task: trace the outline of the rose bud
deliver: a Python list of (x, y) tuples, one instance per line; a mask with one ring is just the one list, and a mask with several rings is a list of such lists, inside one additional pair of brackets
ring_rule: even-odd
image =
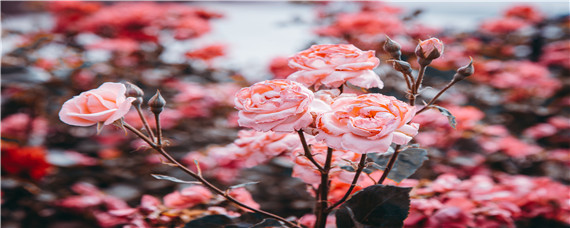
[(391, 39), (387, 36), (386, 37), (387, 39), (383, 47), (383, 49), (387, 52), (395, 59), (400, 60), (401, 54), (401, 45)]
[(412, 69), (410, 64), (408, 62), (399, 60), (390, 60), (388, 61), (393, 62), (393, 67), (398, 71), (403, 73), (404, 74), (410, 74), (412, 73)]
[(142, 98), (144, 94), (144, 92), (137, 86), (129, 82), (127, 82), (126, 84), (125, 82), (126, 90), (126, 96), (129, 97), (133, 97), (137, 99), (135, 100), (134, 100), (132, 104), (137, 106), (141, 105), (143, 100)]
[(157, 89), (157, 93), (152, 97), (150, 99), (148, 103), (149, 106), (151, 111), (155, 114), (158, 114), (163, 111), (163, 109), (166, 103), (165, 99), (161, 96), (160, 92)]
[(421, 40), (415, 50), (415, 53), (418, 58), (418, 63), (423, 66), (430, 65), (431, 61), (439, 57), (443, 54), (444, 48), (444, 46), (440, 39), (434, 38), (430, 38), (430, 39), (422, 41)]
[(470, 56), (470, 58), (471, 60), (469, 64), (465, 66), (461, 67), (457, 69), (456, 73), (453, 78), (453, 81), (460, 81), (470, 76), (474, 73), (473, 60)]

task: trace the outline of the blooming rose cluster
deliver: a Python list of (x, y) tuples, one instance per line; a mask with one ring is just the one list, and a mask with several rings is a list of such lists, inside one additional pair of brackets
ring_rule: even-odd
[(412, 192), (410, 215), (405, 221), (405, 227), (463, 227), (467, 226), (478, 227), (515, 227), (515, 221), (538, 217), (555, 220), (570, 225), (570, 202), (568, 198), (569, 187), (548, 178), (535, 178), (524, 176), (499, 175), (497, 182), (488, 176), (476, 175), (466, 180), (461, 180), (452, 174), (443, 174), (432, 182), (421, 183), (421, 187), (415, 188)]
[(520, 29), (542, 21), (545, 17), (538, 11), (534, 7), (527, 5), (517, 5), (506, 10), (502, 18), (492, 19), (484, 22), (480, 27), (481, 31), (493, 34), (505, 35), (511, 33)]

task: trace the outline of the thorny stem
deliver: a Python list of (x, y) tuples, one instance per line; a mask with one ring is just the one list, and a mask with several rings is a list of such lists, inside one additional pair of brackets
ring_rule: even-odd
[(174, 164), (183, 171), (191, 176), (213, 191), (217, 194), (223, 197), (227, 200), (243, 208), (256, 212), (283, 222), (291, 227), (301, 227), (294, 223), (274, 214), (261, 210), (253, 208), (240, 202), (227, 194), (227, 191), (223, 191), (218, 188), (214, 185), (209, 182), (201, 176), (195, 173), (181, 164), (175, 159), (167, 152), (163, 148), (158, 146), (153, 142), (146, 136), (141, 132), (127, 123), (124, 123), (124, 127), (134, 133), (146, 142), (146, 143), (172, 163)]
[(156, 113), (155, 115), (154, 113), (156, 126), (157, 137), (156, 142), (157, 140), (157, 145), (158, 147), (162, 147), (162, 130), (161, 128), (159, 114), (161, 113)]
[(417, 80), (416, 81), (414, 88), (414, 94), (417, 94), (420, 87), (423, 81), (424, 75), (425, 75), (425, 71), (427, 67), (427, 65), (421, 65)]
[(423, 107), (417, 112), (416, 111), (416, 115), (419, 114), (424, 111), (428, 109), (442, 94), (450, 88), (456, 83), (460, 80), (453, 80), (445, 86), (442, 90), (440, 90), (436, 96), (430, 100), (428, 104)]
[(321, 174), (324, 170), (323, 167), (315, 160), (308, 145), (306, 141), (306, 139), (302, 130), (299, 130), (297, 131), (299, 136), (304, 150), (304, 154), (317, 168)]
[(150, 138), (154, 140), (154, 134), (149, 125), (147, 120), (142, 111), (141, 106), (140, 104), (134, 106), (137, 111), (141, 120), (142, 121), (146, 131), (147, 131), (150, 136)]
[(355, 187), (362, 172), (365, 167), (366, 159), (367, 155), (365, 154), (364, 153), (361, 157), (359, 164), (352, 182), (351, 185), (345, 195), (337, 202), (328, 208), (327, 209), (328, 213), (329, 212), (335, 208), (340, 205), (345, 201), (346, 201), (352, 192), (352, 191)]
[(411, 84), (409, 91), (409, 102), (411, 106), (414, 106), (415, 102), (415, 100), (416, 94), (414, 89), (415, 87), (415, 82), (414, 78), (412, 74), (405, 74), (407, 78), (408, 77), (409, 77)]
[(400, 145), (396, 145), (394, 152), (389, 161), (381, 177), (378, 182), (378, 184), (382, 184), (393, 167), (394, 164), (399, 153)]
[(327, 150), (327, 154), (325, 163), (323, 168), (323, 172), (321, 172), (321, 182), (318, 189), (317, 200), (315, 208), (316, 213), (317, 217), (315, 225), (315, 228), (325, 228), (328, 215), (330, 212), (328, 209), (328, 198), (329, 184), (330, 186), (329, 179), (329, 172), (331, 168), (332, 157), (333, 149), (329, 147)]

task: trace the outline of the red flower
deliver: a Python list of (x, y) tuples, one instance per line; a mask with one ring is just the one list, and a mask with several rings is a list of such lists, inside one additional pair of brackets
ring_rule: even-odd
[(13, 143), (2, 141), (1, 151), (2, 155), (1, 163), (2, 165), (2, 170), (8, 173), (16, 175), (22, 175), (33, 179), (38, 180), (45, 176), (51, 170), (51, 165), (46, 160), (46, 150), (42, 147), (20, 147)]

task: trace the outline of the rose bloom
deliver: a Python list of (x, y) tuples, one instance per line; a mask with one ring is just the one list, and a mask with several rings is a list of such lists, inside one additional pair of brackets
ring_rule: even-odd
[(411, 120), (415, 113), (415, 108), (393, 97), (380, 94), (366, 94), (358, 96), (351, 94), (343, 94), (336, 99), (331, 105), (332, 111), (324, 113), (318, 116), (316, 120), (316, 125), (318, 132), (316, 136), (317, 140), (324, 140), (331, 147), (335, 149), (348, 150), (359, 153), (380, 152), (386, 152), (392, 142), (402, 145), (407, 143), (418, 133), (419, 123), (406, 124)]
[(266, 131), (287, 132), (296, 131), (311, 124), (313, 120), (312, 116), (309, 112), (309, 107), (313, 100), (314, 96), (313, 92), (296, 82), (287, 80), (278, 79), (259, 82), (249, 87), (243, 88), (235, 94), (235, 106), (239, 111), (239, 117), (238, 122), (241, 127), (249, 127), (259, 131)]
[(318, 133), (316, 136), (317, 140), (324, 140), (331, 148), (338, 149), (347, 150), (359, 153), (380, 152), (386, 152), (392, 142), (402, 145), (408, 143), (418, 132), (419, 124), (415, 123), (407, 124), (413, 117), (415, 113), (415, 107), (409, 105), (393, 97), (380, 94), (368, 94), (357, 96), (353, 94), (343, 94), (336, 99), (331, 105), (332, 111), (324, 113), (318, 116), (316, 120), (316, 126)]
[(380, 78), (372, 69), (378, 66), (380, 61), (375, 55), (375, 51), (363, 51), (350, 44), (340, 44), (336, 45), (314, 45), (309, 49), (305, 50), (290, 58), (289, 63), (290, 67), (299, 70), (291, 75), (287, 79), (299, 82), (306, 86), (314, 85), (316, 89), (322, 85), (337, 88), (347, 82), (363, 88), (383, 87), (383, 83)]
[(90, 126), (99, 123), (106, 125), (110, 124), (124, 116), (129, 111), (131, 104), (136, 98), (131, 97), (127, 98), (125, 94), (126, 88), (122, 83), (112, 83), (108, 82), (101, 85), (99, 88), (83, 92), (79, 96), (75, 96), (64, 103), (59, 114), (60, 119), (65, 123), (77, 126)]

